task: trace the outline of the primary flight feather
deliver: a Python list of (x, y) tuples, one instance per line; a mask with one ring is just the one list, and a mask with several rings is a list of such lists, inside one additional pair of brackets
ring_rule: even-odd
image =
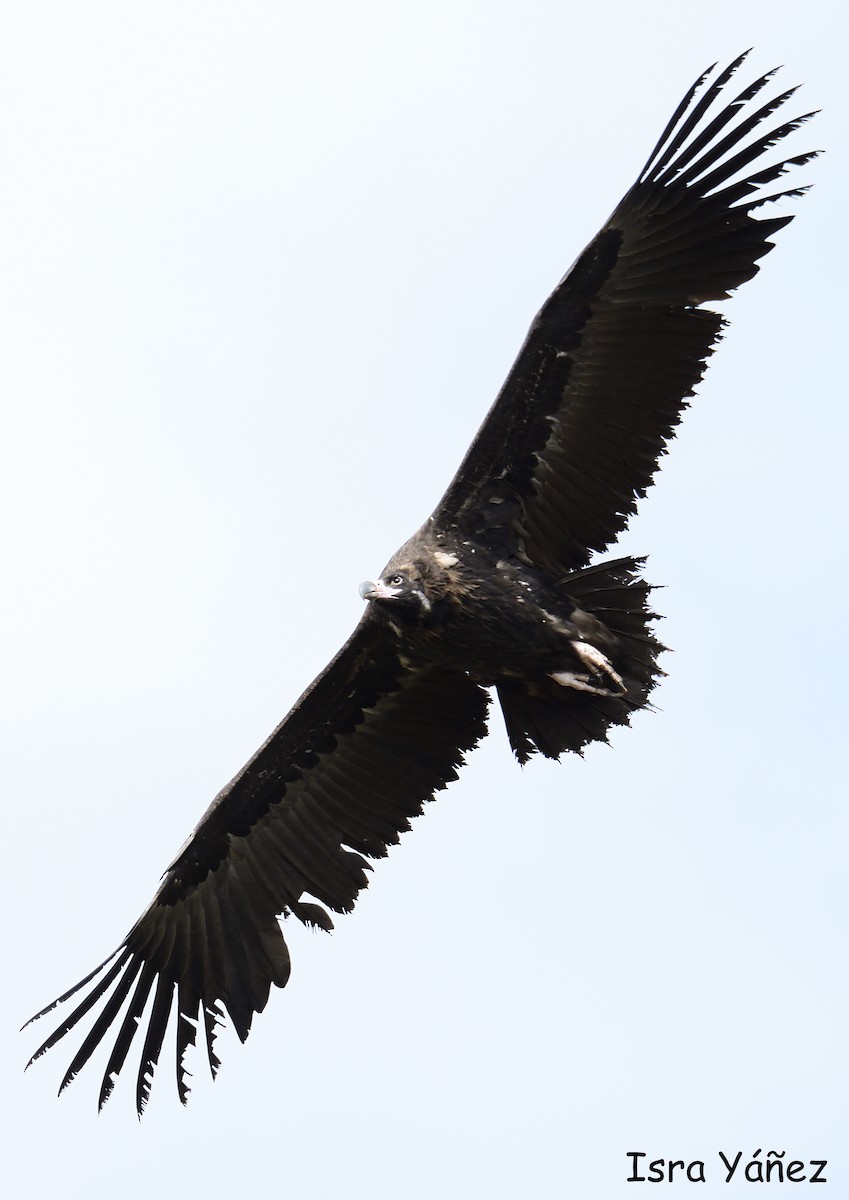
[(770, 190), (782, 174), (814, 157), (813, 152), (765, 164), (761, 157), (813, 114), (774, 124), (770, 119), (795, 91), (759, 99), (774, 72), (766, 73), (728, 102), (723, 93), (745, 55), (711, 79), (707, 71), (686, 94), (633, 186), (540, 310), (508, 378), (448, 489), (428, 521), (390, 560), (378, 579), (360, 587), (367, 608), (352, 636), (240, 773), (219, 793), (168, 870), (152, 902), (113, 955), (37, 1016), (90, 988), (32, 1058), (39, 1058), (92, 1011), (95, 1020), (62, 1080), (63, 1090), (117, 1021), (117, 1033), (100, 1089), (99, 1104), (108, 1099), (151, 998), (135, 1092), (138, 1113), (144, 1109), (176, 998), (177, 1087), (184, 1102), (188, 1094), (185, 1054), (202, 1030), (213, 1075), (217, 1070), (216, 1029), (225, 1011), (243, 1041), (274, 985), (285, 985), (291, 965), (279, 918), (290, 915), (326, 930), (333, 927), (327, 911), (348, 912), (367, 881), (368, 859), (383, 857), (485, 733), (490, 688), (495, 690), (515, 755), (523, 763), (536, 751), (552, 759), (600, 739), (645, 705), (661, 669), (640, 559), (625, 558), (588, 565), (624, 528), (649, 484), (722, 329), (723, 318), (701, 304), (723, 298), (756, 273), (773, 235), (793, 218), (754, 215), (764, 203), (805, 189)]

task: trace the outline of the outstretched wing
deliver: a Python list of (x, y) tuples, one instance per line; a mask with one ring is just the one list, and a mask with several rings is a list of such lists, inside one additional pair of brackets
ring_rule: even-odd
[(455, 777), (464, 755), (486, 732), (487, 694), (459, 671), (405, 669), (367, 614), (354, 634), (256, 754), (215, 800), (165, 875), (157, 895), (116, 952), (87, 977), (36, 1016), (44, 1015), (98, 978), (83, 999), (33, 1056), (32, 1062), (51, 1048), (105, 997), (105, 1002), (63, 1079), (60, 1091), (71, 1082), (116, 1021), (121, 1020), (100, 1090), (100, 1107), (108, 1099), (152, 992), (154, 998), (144, 1040), (135, 1096), (139, 1115), (144, 1109), (177, 991), (177, 1085), (183, 1103), (188, 1095), (184, 1057), (202, 1021), (213, 1076), (219, 1064), (214, 1045), (216, 1025), (226, 1009), (241, 1040), (247, 1038), (254, 1013), (264, 1009), (272, 984), (283, 987), (289, 977), (289, 955), (277, 917), (280, 913), (329, 930), (333, 924), (323, 905), (336, 912), (350, 911), (360, 890), (367, 885), (368, 858), (383, 857), (427, 801)]
[(754, 100), (775, 72), (762, 76), (726, 105), (720, 95), (745, 54), (704, 87), (709, 71), (693, 85), (674, 115), (638, 179), (539, 312), (509, 376), (432, 519), (435, 530), (464, 532), (515, 548), (531, 564), (559, 571), (579, 569), (620, 534), (652, 479), (660, 457), (702, 375), (724, 321), (701, 303), (722, 298), (757, 272), (757, 261), (771, 249), (770, 237), (793, 217), (755, 218), (754, 209), (770, 200), (802, 193), (803, 187), (769, 194), (767, 187), (790, 167), (808, 162), (815, 154), (802, 154), (746, 174), (752, 163), (810, 117), (810, 113), (766, 129), (761, 125), (794, 94), (794, 88), (763, 104)]

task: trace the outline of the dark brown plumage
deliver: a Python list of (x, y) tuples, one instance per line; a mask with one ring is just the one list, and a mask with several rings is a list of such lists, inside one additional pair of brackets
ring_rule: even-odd
[(699, 305), (724, 297), (755, 273), (773, 235), (792, 218), (754, 216), (764, 202), (804, 190), (768, 191), (785, 171), (814, 157), (807, 153), (747, 172), (752, 164), (812, 114), (762, 128), (793, 91), (756, 104), (769, 72), (725, 105), (720, 97), (742, 57), (708, 83), (704, 75), (683, 100), (634, 186), (541, 309), (501, 392), (446, 493), (422, 529), (395, 554), (377, 581), (362, 586), (367, 609), (354, 634), (247, 765), (218, 795), (167, 872), (155, 897), (114, 954), (38, 1017), (91, 984), (90, 990), (33, 1056), (40, 1057), (102, 1001), (102, 1007), (61, 1083), (70, 1083), (112, 1026), (120, 1023), (99, 1096), (106, 1101), (152, 994), (135, 1095), (142, 1113), (177, 993), (177, 1084), (182, 1101), (188, 1093), (183, 1057), (202, 1026), (212, 1071), (216, 1073), (215, 1026), (225, 1009), (243, 1041), (271, 990), (289, 979), (289, 957), (277, 917), (284, 915), (330, 930), (328, 910), (349, 912), (367, 880), (368, 858), (382, 858), (486, 732), (487, 688), (494, 688), (518, 759), (580, 750), (645, 705), (660, 671), (641, 561), (629, 558), (589, 565), (623, 530), (652, 477), (720, 333), (723, 318)]

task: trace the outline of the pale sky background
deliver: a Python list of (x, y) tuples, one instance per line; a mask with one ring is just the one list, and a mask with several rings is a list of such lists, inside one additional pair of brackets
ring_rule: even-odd
[[(172, 3), (7, 5), (0, 42), (3, 486), (4, 974), (0, 1028), (3, 1194), (18, 1197), (283, 1196), (356, 1200), (629, 1196), (627, 1151), (707, 1162), (702, 1195), (728, 1195), (717, 1152), (829, 1159), (830, 1196), (849, 1194), (846, 728), (846, 23), (836, 3), (349, 3)], [(582, 760), (516, 766), (499, 721), (460, 777), (375, 870), (371, 886), (331, 938), (289, 925), (293, 980), (272, 998), (244, 1048), (229, 1033), (216, 1085), (200, 1067), (187, 1111), (175, 1099), (170, 1036), (143, 1123), (133, 1115), (134, 1059), (100, 1118), (95, 1111), (102, 1053), (58, 1102), (54, 1094), (79, 1037), (21, 1074), (24, 1061), (52, 1027), (16, 1028), (116, 947), (199, 816), (346, 637), (362, 612), (357, 592), (437, 502), (508, 369), (535, 310), (626, 189), (693, 77), (754, 44), (746, 79), (784, 61), (781, 85), (807, 84), (791, 112), (825, 109), (792, 149), (829, 148), (803, 175), (815, 185), (757, 278), (728, 306), (733, 325), (624, 548), (648, 554), (669, 655), (658, 707)]]

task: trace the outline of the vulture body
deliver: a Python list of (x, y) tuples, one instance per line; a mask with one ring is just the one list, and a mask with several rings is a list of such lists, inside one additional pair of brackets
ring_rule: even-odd
[(723, 298), (753, 275), (773, 236), (791, 217), (754, 215), (764, 203), (805, 189), (770, 191), (773, 182), (813, 153), (764, 164), (761, 156), (813, 114), (775, 124), (769, 119), (793, 92), (756, 100), (774, 72), (762, 76), (728, 102), (722, 95), (744, 55), (711, 80), (707, 71), (686, 94), (635, 184), (541, 309), (501, 392), (446, 493), (428, 521), (390, 560), (378, 579), (361, 586), (366, 611), (350, 639), (250, 761), (218, 795), (165, 875), (153, 900), (114, 954), (38, 1017), (87, 987), (83, 997), (32, 1058), (40, 1057), (94, 1009), (94, 1021), (61, 1084), (72, 1080), (117, 1020), (117, 1032), (100, 1091), (100, 1105), (108, 1099), (151, 995), (135, 1098), (141, 1115), (176, 998), (177, 1086), (183, 1102), (188, 1095), (185, 1053), (203, 1029), (212, 1073), (218, 1069), (215, 1029), (226, 1011), (243, 1041), (274, 985), (284, 986), (291, 970), (279, 916), (331, 929), (328, 911), (348, 912), (367, 881), (368, 859), (382, 857), (485, 733), (490, 688), (496, 692), (514, 753), (523, 764), (535, 751), (553, 759), (600, 739), (645, 705), (660, 673), (641, 561), (627, 558), (589, 565), (621, 533), (644, 493), (718, 338), (724, 320), (702, 303)]

